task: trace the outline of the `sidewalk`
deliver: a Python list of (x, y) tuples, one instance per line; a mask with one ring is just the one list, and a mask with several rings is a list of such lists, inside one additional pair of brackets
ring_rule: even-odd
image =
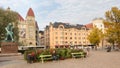
[(22, 54), (20, 53), (5, 53), (7, 54), (0, 53), (0, 57), (12, 56), (18, 56)]
[(99, 51), (92, 51), (89, 53), (89, 57), (82, 59), (81, 58), (75, 59), (69, 59), (63, 60), (52, 62), (53, 61), (43, 63), (39, 62), (40, 63), (27, 64), (27, 62), (23, 60), (16, 60), (10, 64), (5, 64), (7, 65), (0, 66), (0, 68), (120, 68), (120, 52), (113, 52)]

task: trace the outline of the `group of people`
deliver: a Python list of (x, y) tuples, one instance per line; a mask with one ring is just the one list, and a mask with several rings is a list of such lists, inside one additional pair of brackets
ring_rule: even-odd
[(29, 53), (27, 56), (27, 63), (33, 63), (35, 59), (36, 58), (34, 53)]
[(108, 46), (107, 48), (107, 52), (110, 52), (111, 50), (111, 46)]

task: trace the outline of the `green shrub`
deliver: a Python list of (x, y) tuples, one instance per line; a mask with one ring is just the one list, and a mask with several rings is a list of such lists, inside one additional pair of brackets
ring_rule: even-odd
[(37, 50), (36, 57), (36, 58), (39, 63), (40, 59), (39, 56), (42, 54), (43, 50)]
[(66, 57), (66, 52), (67, 52), (65, 48), (58, 48), (60, 49), (56, 49), (56, 53), (58, 54), (60, 59), (65, 59)]
[(61, 49), (60, 52), (60, 57), (64, 59), (65, 57), (66, 59), (66, 50), (65, 49)]
[(58, 55), (59, 59), (71, 58), (72, 57), (71, 53), (78, 52), (84, 52), (85, 56), (86, 55), (86, 51), (85, 53), (82, 49), (76, 49), (62, 48), (56, 48), (58, 49), (52, 49), (38, 50), (29, 50), (25, 51), (24, 55), (24, 59), (27, 60), (27, 55), (30, 53), (34, 53), (36, 58), (36, 61), (40, 61), (40, 60), (39, 56), (42, 55), (51, 55), (53, 52), (55, 50), (57, 55)]
[(50, 55), (51, 53), (49, 49), (45, 49), (47, 50), (42, 50), (44, 51), (40, 54), (45, 55)]
[(81, 49), (72, 49), (71, 53), (72, 51), (72, 53), (77, 52), (83, 52), (83, 50)]
[(66, 51), (66, 58), (71, 58), (73, 56), (71, 54), (72, 50), (67, 48)]

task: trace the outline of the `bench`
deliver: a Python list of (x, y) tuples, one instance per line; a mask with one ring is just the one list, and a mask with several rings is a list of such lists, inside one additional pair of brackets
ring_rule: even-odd
[(41, 60), (43, 64), (45, 60), (52, 60), (52, 55), (40, 55), (39, 57)]
[(86, 57), (84, 53), (85, 52), (73, 52), (75, 53), (71, 53), (73, 59), (74, 58), (81, 58), (82, 56), (82, 58)]

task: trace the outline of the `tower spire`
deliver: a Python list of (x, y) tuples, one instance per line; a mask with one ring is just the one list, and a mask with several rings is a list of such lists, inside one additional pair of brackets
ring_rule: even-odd
[(29, 8), (28, 13), (27, 11), (27, 16), (30, 16), (35, 17), (34, 13), (32, 9), (33, 8)]

